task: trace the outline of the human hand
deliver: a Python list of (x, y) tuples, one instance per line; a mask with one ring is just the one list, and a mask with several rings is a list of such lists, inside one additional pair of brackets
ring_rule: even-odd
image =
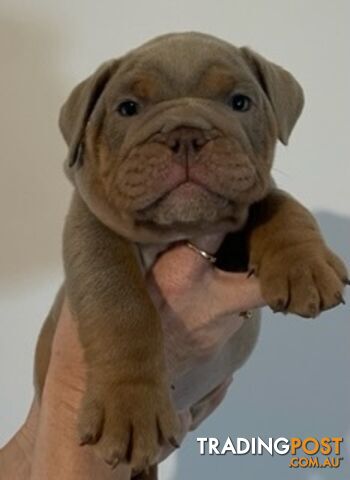
[[(243, 324), (245, 317), (241, 313), (265, 305), (257, 278), (246, 273), (229, 273), (219, 270), (197, 253), (192, 250), (185, 244), (181, 244), (165, 252), (159, 257), (151, 269), (147, 278), (151, 296), (160, 313), (163, 324), (167, 360), (171, 377), (175, 379), (203, 360), (207, 360), (219, 350), (222, 346)], [(193, 239), (193, 243), (208, 252), (215, 252), (222, 241), (222, 235), (211, 235), (197, 239)]]

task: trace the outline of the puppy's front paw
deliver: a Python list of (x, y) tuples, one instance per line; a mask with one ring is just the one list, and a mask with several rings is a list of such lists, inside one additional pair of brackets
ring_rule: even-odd
[(344, 303), (343, 296), (344, 284), (347, 283), (348, 273), (342, 261), (320, 242), (307, 242), (292, 246), (288, 246), (282, 249), (270, 250), (263, 255), (259, 265), (252, 265), (260, 280), (263, 297), (271, 308), (275, 311), (294, 313), (304, 317), (315, 317), (322, 311), (334, 307), (340, 303)]
[(119, 463), (128, 463), (136, 471), (145, 469), (157, 461), (161, 446), (169, 444), (177, 447), (176, 438), (178, 431), (178, 418), (173, 408), (166, 387), (153, 382), (131, 383), (92, 385), (82, 403), (79, 421), (79, 433), (82, 445), (88, 444), (93, 445), (99, 455), (114, 469)]

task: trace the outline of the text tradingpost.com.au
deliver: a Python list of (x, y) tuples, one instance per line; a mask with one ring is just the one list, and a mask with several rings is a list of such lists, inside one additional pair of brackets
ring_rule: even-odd
[(200, 455), (253, 455), (288, 456), (290, 468), (339, 468), (344, 458), (340, 455), (343, 441), (343, 437), (334, 437), (326, 436), (319, 438), (312, 436), (303, 438), (297, 437), (288, 438), (282, 437), (275, 438), (271, 437), (267, 438), (256, 437), (246, 438), (241, 437), (233, 438), (229, 436), (223, 441), (215, 437), (197, 437), (197, 441)]

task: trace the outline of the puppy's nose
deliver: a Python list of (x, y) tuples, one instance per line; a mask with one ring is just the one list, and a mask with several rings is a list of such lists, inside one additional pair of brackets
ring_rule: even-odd
[(189, 154), (198, 153), (201, 149), (208, 141), (204, 134), (203, 130), (192, 128), (186, 127), (182, 127), (171, 131), (167, 134), (166, 143), (171, 150), (176, 154), (188, 156)]

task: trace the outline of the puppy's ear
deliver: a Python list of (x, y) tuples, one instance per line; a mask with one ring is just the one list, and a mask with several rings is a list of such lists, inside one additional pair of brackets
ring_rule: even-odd
[(302, 88), (293, 76), (281, 67), (267, 60), (247, 47), (240, 48), (244, 58), (265, 92), (270, 101), (277, 122), (278, 132), (278, 138), (283, 144), (287, 145), (289, 137), (295, 124), (301, 113), (304, 103), (304, 97)]
[(101, 65), (96, 72), (76, 86), (61, 109), (59, 119), (59, 126), (62, 134), (69, 148), (67, 161), (67, 165), (71, 167), (76, 163), (81, 163), (83, 154), (84, 142), (84, 134), (86, 126), (93, 111), (106, 85), (113, 74), (117, 70), (118, 60), (112, 60)]

